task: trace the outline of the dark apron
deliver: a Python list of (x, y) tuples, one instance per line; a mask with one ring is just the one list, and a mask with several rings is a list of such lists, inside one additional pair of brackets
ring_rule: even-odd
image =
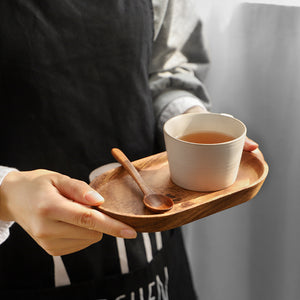
[[(120, 147), (132, 160), (147, 156), (158, 150), (155, 145), (153, 108), (148, 83), (148, 67), (151, 54), (153, 32), (151, 0), (45, 0), (41, 1), (27, 0), (0, 0), (0, 64), (1, 140), (6, 142), (0, 146), (0, 164), (17, 167), (21, 170), (45, 168), (87, 181), (90, 171), (113, 160), (109, 151), (113, 147)], [(141, 235), (135, 240), (126, 240), (126, 247), (131, 266), (128, 274), (121, 274), (116, 247), (116, 239), (106, 235), (102, 241), (76, 253), (64, 256), (63, 261), (71, 282), (70, 286), (55, 288), (53, 258), (37, 245), (18, 224), (14, 224), (9, 238), (0, 248), (0, 299), (29, 298), (41, 299), (195, 299), (180, 229), (163, 233), (163, 248), (154, 252), (153, 260), (148, 263), (143, 249)]]
[(47, 299), (51, 300), (82, 299), (101, 299), (113, 300), (117, 299), (134, 300), (145, 300), (149, 299), (162, 300), (183, 300), (187, 299), (190, 300), (197, 299), (192, 284), (184, 247), (182, 242), (181, 231), (175, 229), (170, 235), (165, 244), (163, 249), (156, 253), (152, 261), (144, 266), (124, 275), (114, 275), (106, 276), (100, 280), (94, 280), (72, 283), (71, 285), (57, 288), (49, 288), (30, 290), (9, 290), (0, 292), (1, 299)]

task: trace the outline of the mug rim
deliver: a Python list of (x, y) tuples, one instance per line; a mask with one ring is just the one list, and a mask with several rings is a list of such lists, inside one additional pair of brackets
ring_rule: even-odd
[[(163, 132), (170, 138), (175, 141), (190, 145), (195, 145), (209, 147), (213, 147), (220, 146), (228, 144), (231, 144), (238, 141), (242, 139), (246, 136), (247, 132), (247, 128), (245, 124), (240, 120), (232, 116), (227, 114), (217, 113), (211, 113), (209, 112), (207, 113), (198, 112), (196, 113), (181, 114), (173, 117), (166, 121), (163, 127)], [(169, 133), (168, 132), (166, 128), (171, 121), (174, 121), (174, 119), (185, 118), (189, 118), (193, 116), (194, 115), (208, 115), (206, 116), (212, 115), (217, 116), (223, 118), (234, 120), (238, 123), (244, 128), (243, 133), (239, 136), (229, 141), (218, 143), (209, 144), (207, 143), (196, 143), (182, 140), (182, 139), (174, 137)]]

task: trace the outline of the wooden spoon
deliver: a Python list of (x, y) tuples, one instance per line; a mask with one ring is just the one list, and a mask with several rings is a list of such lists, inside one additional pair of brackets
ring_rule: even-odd
[(173, 200), (166, 196), (161, 194), (158, 194), (151, 190), (151, 188), (145, 183), (143, 179), (134, 166), (120, 149), (116, 148), (112, 148), (111, 152), (114, 157), (128, 172), (136, 182), (144, 194), (143, 201), (146, 207), (152, 211), (158, 213), (164, 212), (169, 210), (174, 206)]

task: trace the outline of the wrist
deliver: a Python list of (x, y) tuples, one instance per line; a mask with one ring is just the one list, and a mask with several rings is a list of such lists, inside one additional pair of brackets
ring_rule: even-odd
[(204, 106), (196, 105), (194, 106), (193, 106), (186, 110), (184, 113), (208, 113), (208, 112)]
[(5, 221), (13, 221), (12, 212), (11, 214), (9, 202), (10, 196), (9, 197), (10, 191), (15, 187), (13, 187), (16, 182), (18, 177), (18, 176), (22, 173), (16, 170), (13, 170), (8, 173), (5, 176), (2, 180), (0, 187), (0, 220)]

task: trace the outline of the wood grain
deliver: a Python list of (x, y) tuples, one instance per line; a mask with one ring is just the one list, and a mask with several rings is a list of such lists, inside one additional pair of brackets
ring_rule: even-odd
[(245, 152), (243, 153), (238, 175), (236, 182), (228, 188), (219, 191), (203, 193), (186, 190), (177, 186), (171, 181), (166, 151), (158, 154), (138, 160), (133, 163), (149, 186), (156, 192), (164, 194), (173, 199), (174, 203), (174, 207), (169, 211), (159, 214), (151, 213), (144, 205), (142, 201), (143, 195), (138, 186), (123, 167), (119, 167), (109, 171), (97, 177), (91, 182), (91, 186), (99, 192), (104, 197), (105, 201), (98, 209), (110, 216), (132, 226), (139, 232), (151, 232), (169, 230), (208, 216), (243, 203), (255, 197), (262, 186), (268, 173), (268, 165), (262, 158), (253, 153)]

